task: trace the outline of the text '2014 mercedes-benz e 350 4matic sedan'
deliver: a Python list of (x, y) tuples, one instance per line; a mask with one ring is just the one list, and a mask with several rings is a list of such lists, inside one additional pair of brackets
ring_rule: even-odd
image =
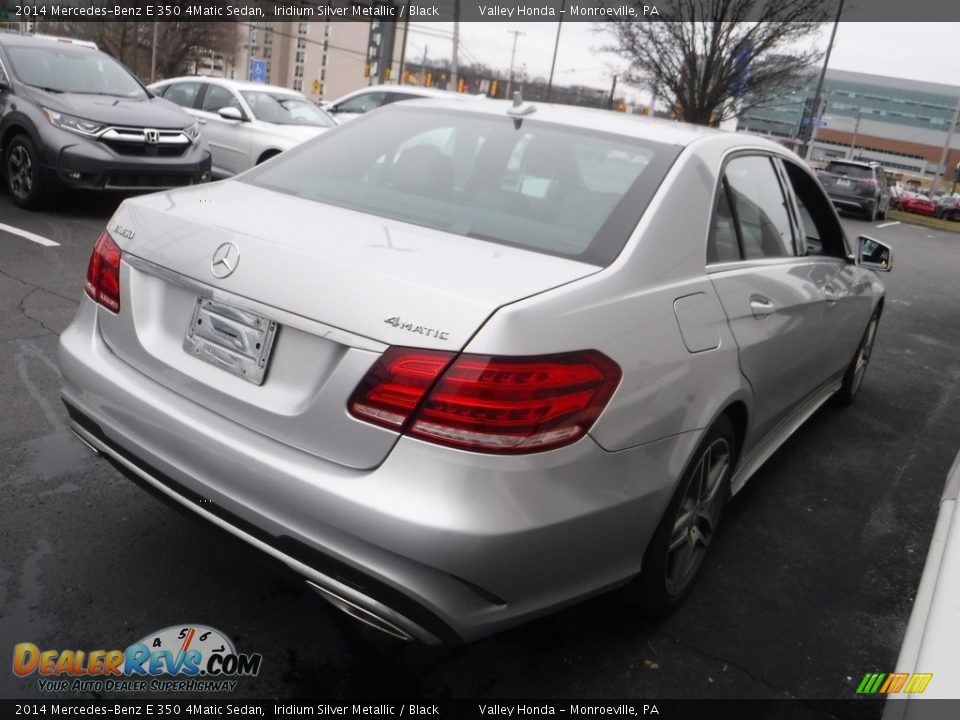
[(63, 393), (75, 434), (134, 480), (283, 562), (338, 608), (392, 635), (431, 643), (472, 641), (632, 580), (643, 613), (666, 614), (686, 596), (717, 530), (724, 504), (799, 425), (830, 397), (852, 401), (865, 374), (885, 296), (875, 271), (891, 269), (891, 249), (864, 236), (852, 248), (821, 185), (797, 156), (761, 138), (600, 111), (524, 103), (423, 100), (380, 108), (228, 181), (125, 200), (95, 245), (86, 280), (86, 297), (60, 343)]

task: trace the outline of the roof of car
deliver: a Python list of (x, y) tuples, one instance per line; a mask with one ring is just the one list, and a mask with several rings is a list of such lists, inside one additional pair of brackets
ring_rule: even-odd
[(7, 30), (0, 30), (0, 44), (11, 47), (18, 46), (35, 46), (41, 44), (47, 44), (56, 42), (73, 47), (83, 48), (95, 50), (99, 49), (95, 43), (78, 39), (45, 35), (29, 35)]
[[(685, 146), (699, 139), (709, 137), (732, 137), (736, 134), (728, 131), (671, 120), (661, 119), (600, 109), (549, 103), (532, 102), (523, 104), (535, 107), (534, 113), (515, 118), (550, 122), (579, 127), (596, 131), (643, 137), (652, 141), (673, 145)], [(452, 98), (448, 99), (425, 99), (416, 101), (416, 106), (433, 108), (485, 113), (492, 115), (508, 115), (507, 111), (512, 105), (511, 101), (479, 98), (467, 105)], [(762, 138), (740, 134), (739, 137), (749, 137), (750, 142), (783, 150), (780, 145)], [(387, 107), (406, 104), (401, 102)]]
[(200, 75), (191, 75), (164, 79), (151, 85), (164, 85), (172, 82), (187, 81), (199, 81), (208, 82), (228, 87), (239, 91), (248, 90), (253, 90), (275, 92), (298, 96), (302, 96), (302, 93), (285, 87), (250, 81), (242, 81), (212, 76)]

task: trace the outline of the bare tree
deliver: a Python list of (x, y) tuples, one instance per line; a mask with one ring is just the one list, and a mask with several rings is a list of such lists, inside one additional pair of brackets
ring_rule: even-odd
[[(157, 36), (156, 56), (157, 68), (157, 80), (178, 75), (197, 50), (207, 49), (233, 56), (237, 53), (237, 36), (235, 24), (230, 22), (156, 22)], [(52, 22), (44, 24), (43, 32), (95, 41), (100, 49), (121, 61), (145, 82), (149, 80), (153, 43), (153, 22)]]
[(613, 31), (614, 43), (605, 48), (630, 60), (631, 65), (624, 79), (627, 83), (652, 89), (658, 98), (672, 105), (676, 117), (692, 123), (715, 125), (737, 113), (767, 102), (801, 85), (805, 73), (822, 55), (809, 42), (829, 15), (830, 3), (823, 0), (668, 0), (667, 4), (657, 3), (660, 15), (649, 20), (615, 21), (604, 24)]

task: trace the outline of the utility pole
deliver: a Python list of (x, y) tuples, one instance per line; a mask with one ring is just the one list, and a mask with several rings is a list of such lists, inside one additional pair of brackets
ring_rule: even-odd
[(618, 76), (614, 75), (608, 103), (608, 109), (613, 109), (614, 105), (614, 96), (618, 78)]
[(960, 119), (960, 98), (958, 98), (957, 104), (948, 127), (947, 137), (941, 155), (940, 162), (934, 173), (934, 179), (931, 188), (931, 197), (942, 179), (942, 174), (945, 167), (948, 153), (952, 140), (955, 128)]
[(817, 124), (820, 116), (820, 105), (825, 76), (844, 3), (844, 0), (840, 0), (838, 7), (837, 14), (831, 32), (829, 43), (819, 77), (810, 120), (812, 124), (810, 138), (807, 143), (804, 159), (809, 161), (812, 153), (813, 145), (816, 135)]
[(458, 70), (459, 27), (460, 4), (460, 0), (455, 0), (454, 5), (453, 42), (451, 76), (451, 89), (455, 91), (458, 89), (458, 81), (459, 77)]
[(153, 22), (152, 35), (151, 67), (150, 76), (150, 81), (151, 83), (155, 82), (156, 70), (156, 52), (157, 46), (158, 24), (157, 22)]
[(427, 75), (426, 64), (428, 52), (428, 46), (425, 44), (421, 66), (422, 70), (422, 80), (421, 85), (425, 87), (426, 85), (426, 79)]
[[(403, 39), (401, 48), (401, 52), (397, 82), (400, 85), (404, 84), (403, 77), (404, 79), (405, 59), (407, 46), (409, 27), (409, 19), (404, 24)], [(409, 12), (410, 0), (407, 0), (406, 5), (405, 17), (409, 18)]]
[(509, 75), (508, 84), (506, 93), (506, 97), (510, 99), (512, 95), (512, 86), (514, 75), (514, 66), (516, 49), (518, 36), (526, 34), (516, 30), (511, 30), (507, 32), (514, 33), (514, 38), (512, 48)]
[(854, 130), (853, 135), (850, 146), (850, 159), (852, 160), (854, 156), (856, 144), (861, 118), (861, 113), (862, 112), (858, 111)]
[(553, 54), (545, 101), (550, 103), (555, 66), (557, 57), (563, 18), (565, 7), (565, 0), (561, 0), (560, 17), (558, 25)]

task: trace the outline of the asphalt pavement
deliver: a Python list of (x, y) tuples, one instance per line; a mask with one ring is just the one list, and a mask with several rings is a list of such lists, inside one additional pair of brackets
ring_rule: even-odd
[[(10, 670), (13, 644), (30, 641), (44, 648), (122, 648), (155, 630), (186, 622), (220, 628), (242, 651), (263, 653), (262, 672), (242, 682), (233, 696), (255, 698), (800, 698), (809, 700), (853, 697), (863, 673), (893, 670), (926, 553), (945, 476), (960, 444), (960, 295), (957, 291), (960, 236), (920, 227), (844, 219), (851, 236), (866, 232), (894, 246), (895, 271), (884, 277), (889, 296), (862, 394), (851, 408), (824, 407), (766, 464), (732, 504), (692, 597), (662, 623), (644, 622), (632, 611), (626, 591), (608, 594), (515, 630), (460, 648), (433, 648), (392, 642), (344, 618), (249, 548), (168, 508), (126, 480), (70, 436), (58, 391), (57, 336), (68, 324), (81, 297), (88, 255), (116, 204), (106, 199), (75, 198), (44, 214), (21, 211), (0, 193), (0, 223), (59, 243), (52, 247), (0, 228), (0, 691), (0, 698), (42, 697), (35, 678), (17, 679)], [(875, 717), (878, 705), (852, 704), (842, 711), (856, 717)], [(813, 718), (828, 712), (815, 702), (807, 705)]]

